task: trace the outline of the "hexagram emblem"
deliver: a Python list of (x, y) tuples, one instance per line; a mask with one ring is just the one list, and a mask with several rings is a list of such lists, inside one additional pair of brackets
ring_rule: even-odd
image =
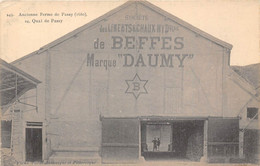
[(148, 93), (145, 87), (148, 81), (149, 80), (141, 80), (137, 73), (136, 73), (133, 79), (131, 80), (125, 80), (128, 86), (126, 91), (125, 93), (133, 94), (137, 100), (140, 95), (141, 94), (148, 94)]

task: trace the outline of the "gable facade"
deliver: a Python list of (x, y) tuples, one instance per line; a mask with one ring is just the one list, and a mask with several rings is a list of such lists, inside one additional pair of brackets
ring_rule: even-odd
[[(76, 149), (93, 149), (100, 151), (102, 144), (102, 118), (129, 118), (152, 117), (200, 118), (215, 117), (236, 118), (238, 109), (231, 105), (227, 91), (230, 85), (226, 79), (229, 72), (229, 62), (232, 46), (210, 35), (167, 13), (147, 2), (141, 1), (130, 1), (95, 20), (51, 43), (31, 54), (15, 61), (12, 64), (43, 82), (38, 87), (38, 112), (23, 112), (24, 128), (27, 121), (36, 121), (43, 122), (44, 129), (43, 160), (47, 160), (56, 153), (58, 157), (60, 151), (72, 151)], [(20, 161), (26, 160), (24, 144), (21, 150)], [(22, 97), (30, 96), (30, 92)], [(26, 108), (21, 105), (21, 110)], [(21, 138), (25, 142), (25, 137)]]

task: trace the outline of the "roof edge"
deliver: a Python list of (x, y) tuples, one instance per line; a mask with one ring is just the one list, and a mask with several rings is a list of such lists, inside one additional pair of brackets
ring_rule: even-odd
[(39, 54), (61, 43), (67, 40), (81, 32), (90, 27), (93, 26), (102, 21), (106, 19), (105, 18), (110, 16), (119, 11), (136, 2), (135, 0), (130, 0), (117, 7), (113, 9), (101, 16), (100, 16), (78, 28), (66, 34), (51, 42), (41, 47), (40, 49), (33, 52), (18, 59), (10, 63), (14, 64), (20, 61), (28, 58), (34, 55)]
[(231, 50), (233, 46), (232, 45), (217, 38), (199, 29), (188, 23), (164, 10), (145, 0), (130, 0), (113, 9), (101, 16), (95, 19), (76, 29), (51, 42), (45, 45), (39, 49), (12, 62), (10, 64), (14, 64), (20, 61), (28, 58), (34, 55), (39, 54), (63, 42), (67, 40), (81, 32), (90, 27), (95, 25), (100, 22), (104, 20), (108, 17), (123, 9), (132, 4), (136, 3), (140, 3), (158, 13), (167, 17), (178, 24), (192, 31), (213, 42), (226, 48)]
[(32, 76), (23, 71), (16, 67), (6, 62), (0, 58), (0, 62), (1, 66), (0, 68), (3, 67), (5, 67), (17, 73), (21, 76), (28, 80), (28, 79), (36, 85), (42, 82)]
[[(258, 97), (254, 95), (258, 93), (257, 90), (257, 88), (255, 87), (243, 77), (236, 72), (231, 68), (229, 68), (231, 73), (230, 76), (232, 76), (236, 77), (239, 81), (240, 86), (244, 87), (245, 88), (247, 88), (247, 90), (246, 90), (242, 88), (240, 88), (248, 93), (249, 90), (251, 94), (250, 95), (252, 94), (256, 99)], [(243, 86), (245, 85), (248, 87), (245, 87)], [(231, 80), (233, 79), (231, 78), (230, 78)], [(244, 84), (244, 85), (240, 85), (243, 84)]]
[(255, 86), (253, 82), (248, 79), (242, 74), (234, 70), (237, 70), (234, 68), (239, 67), (246, 67), (256, 65), (260, 65), (260, 63), (253, 63), (255, 64), (251, 64), (243, 66), (233, 65), (235, 66), (230, 66), (230, 68), (232, 71), (233, 72), (237, 74), (235, 75), (237, 75), (241, 78), (251, 86), (255, 89), (258, 89), (260, 86), (259, 85)]
[(147, 1), (139, 1), (146, 6), (151, 8), (153, 10), (158, 13), (166, 16), (172, 20), (173, 21), (194, 32), (209, 40), (210, 40), (226, 48), (231, 50), (233, 47), (234, 46), (230, 44), (211, 35), (198, 28), (197, 28), (185, 21), (177, 17), (162, 9), (158, 7)]

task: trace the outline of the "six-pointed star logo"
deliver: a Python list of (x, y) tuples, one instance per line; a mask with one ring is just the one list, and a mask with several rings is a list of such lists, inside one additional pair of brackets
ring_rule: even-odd
[(126, 82), (128, 86), (128, 87), (125, 93), (129, 93), (134, 95), (136, 99), (141, 95), (139, 94), (146, 94), (148, 93), (145, 87), (146, 83), (147, 85), (148, 80), (141, 80), (139, 76), (138, 75), (137, 73), (132, 80), (126, 80)]

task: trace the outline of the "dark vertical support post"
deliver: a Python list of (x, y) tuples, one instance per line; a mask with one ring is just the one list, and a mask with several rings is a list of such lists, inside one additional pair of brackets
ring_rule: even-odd
[(239, 158), (244, 158), (244, 152), (243, 154), (244, 148), (244, 130), (240, 131), (239, 132)]
[(143, 158), (142, 157), (142, 153), (146, 144), (146, 123), (142, 122), (140, 118), (140, 143), (141, 147), (140, 150), (141, 154), (140, 155), (140, 159), (145, 159)]
[(201, 158), (202, 162), (207, 162), (208, 154), (208, 120), (205, 120), (204, 123), (204, 136), (203, 151), (203, 157)]
[(14, 125), (13, 121), (14, 117), (14, 107), (12, 104), (10, 111), (11, 109), (11, 121), (12, 119), (11, 124), (12, 122), (11, 127), (11, 146), (10, 144), (11, 150), (11, 154), (13, 157), (13, 139)]
[(172, 146), (173, 148), (173, 122), (171, 122), (171, 129), (170, 142), (169, 149), (172, 153), (173, 149)]
[(140, 119), (139, 122), (139, 161), (141, 158), (141, 154), (142, 140), (142, 129), (141, 131), (142, 125)]

